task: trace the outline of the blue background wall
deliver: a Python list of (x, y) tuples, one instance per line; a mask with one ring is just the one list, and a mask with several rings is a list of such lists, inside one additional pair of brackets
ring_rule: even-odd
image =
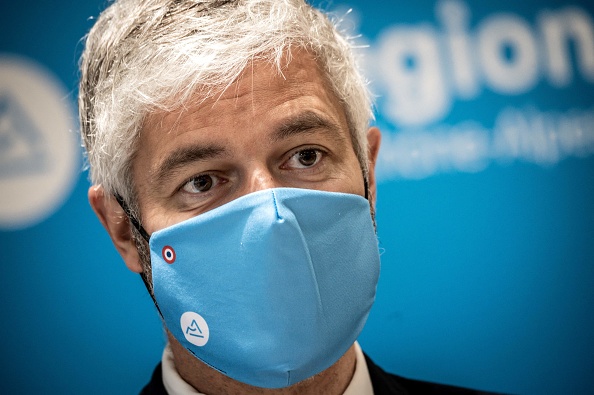
[[(594, 119), (594, 64), (586, 62), (594, 55), (594, 5), (586, 1), (460, 2), (415, 1), (353, 2), (317, 2), (341, 15), (352, 6), (343, 24), (358, 31), (368, 60), (366, 67), (377, 97), (377, 122), (384, 134), (384, 147), (380, 154), (378, 216), (380, 242), (383, 252), (378, 298), (360, 341), (363, 347), (383, 368), (406, 376), (490, 390), (525, 394), (594, 393)], [(138, 276), (127, 270), (86, 202), (88, 182), (79, 160), (61, 199), (33, 220), (0, 221), (0, 368), (2, 393), (133, 394), (147, 381), (165, 343), (157, 314)], [(7, 119), (28, 119), (41, 134), (48, 127), (34, 119), (36, 92), (15, 93), (2, 80), (4, 59), (18, 57), (41, 66), (63, 86), (64, 94), (56, 98), (69, 112), (73, 131), (53, 130), (76, 144), (75, 106), (78, 57), (83, 46), (79, 42), (105, 4), (100, 1), (39, 1), (34, 5), (18, 2), (3, 3), (0, 15), (0, 97), (7, 103), (20, 103), (25, 116), (15, 117), (12, 104), (0, 108), (0, 212), (10, 211), (12, 185), (10, 136), (23, 122), (1, 123)], [(24, 193), (42, 197), (49, 187), (30, 181)], [(35, 180), (32, 170), (21, 174), (22, 179)]]

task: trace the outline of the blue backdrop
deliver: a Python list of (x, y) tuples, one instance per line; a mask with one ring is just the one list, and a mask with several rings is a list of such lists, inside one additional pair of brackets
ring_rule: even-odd
[[(342, 19), (366, 56), (365, 66), (376, 100), (376, 124), (383, 130), (383, 147), (380, 153), (378, 216), (382, 268), (377, 301), (359, 343), (383, 368), (410, 377), (490, 390), (525, 394), (594, 393), (594, 111), (594, 5), (588, 1), (528, 0), (520, 2), (431, 0), (376, 2), (316, 2)], [(138, 276), (128, 271), (86, 201), (87, 175), (82, 169), (75, 116), (77, 61), (83, 46), (80, 41), (104, 6), (104, 1), (39, 1), (33, 6), (20, 1), (3, 4), (0, 16), (0, 317), (2, 393), (45, 394), (137, 394), (161, 356), (164, 339), (158, 316)]]

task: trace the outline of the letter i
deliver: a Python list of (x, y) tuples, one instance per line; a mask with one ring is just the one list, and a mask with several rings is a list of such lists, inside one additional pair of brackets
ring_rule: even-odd
[(478, 81), (474, 59), (472, 55), (472, 39), (468, 33), (468, 28), (470, 12), (466, 4), (457, 0), (446, 0), (438, 2), (436, 6), (436, 14), (441, 23), (444, 28), (444, 38), (449, 57), (451, 72), (454, 88), (458, 93), (461, 98), (468, 99), (477, 96), (479, 89)]

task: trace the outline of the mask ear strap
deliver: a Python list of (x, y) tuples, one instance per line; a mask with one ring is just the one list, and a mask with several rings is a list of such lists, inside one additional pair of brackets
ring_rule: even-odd
[(142, 226), (138, 220), (132, 215), (131, 211), (126, 203), (123, 199), (120, 194), (115, 194), (114, 196), (116, 200), (124, 211), (126, 215), (134, 227), (138, 230), (141, 235), (148, 243), (150, 239), (150, 236)]
[[(124, 211), (126, 215), (132, 224), (139, 232), (144, 239), (149, 244), (150, 236), (142, 226), (138, 220), (132, 215), (131, 211), (128, 206), (123, 199), (120, 194), (115, 194), (114, 196), (117, 201)], [(163, 319), (163, 315), (155, 298), (155, 297), (151, 291), (146, 274), (141, 271), (140, 276), (160, 315)]]
[(368, 200), (369, 200), (369, 189), (367, 177), (366, 175), (363, 176), (364, 180), (365, 195), (365, 199)]

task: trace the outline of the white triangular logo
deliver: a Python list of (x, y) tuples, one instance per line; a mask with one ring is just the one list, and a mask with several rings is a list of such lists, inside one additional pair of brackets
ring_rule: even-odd
[(26, 113), (13, 96), (4, 92), (0, 92), (0, 178), (5, 178), (18, 176), (46, 171), (49, 163), (42, 133), (34, 126), (34, 122), (28, 117)]

